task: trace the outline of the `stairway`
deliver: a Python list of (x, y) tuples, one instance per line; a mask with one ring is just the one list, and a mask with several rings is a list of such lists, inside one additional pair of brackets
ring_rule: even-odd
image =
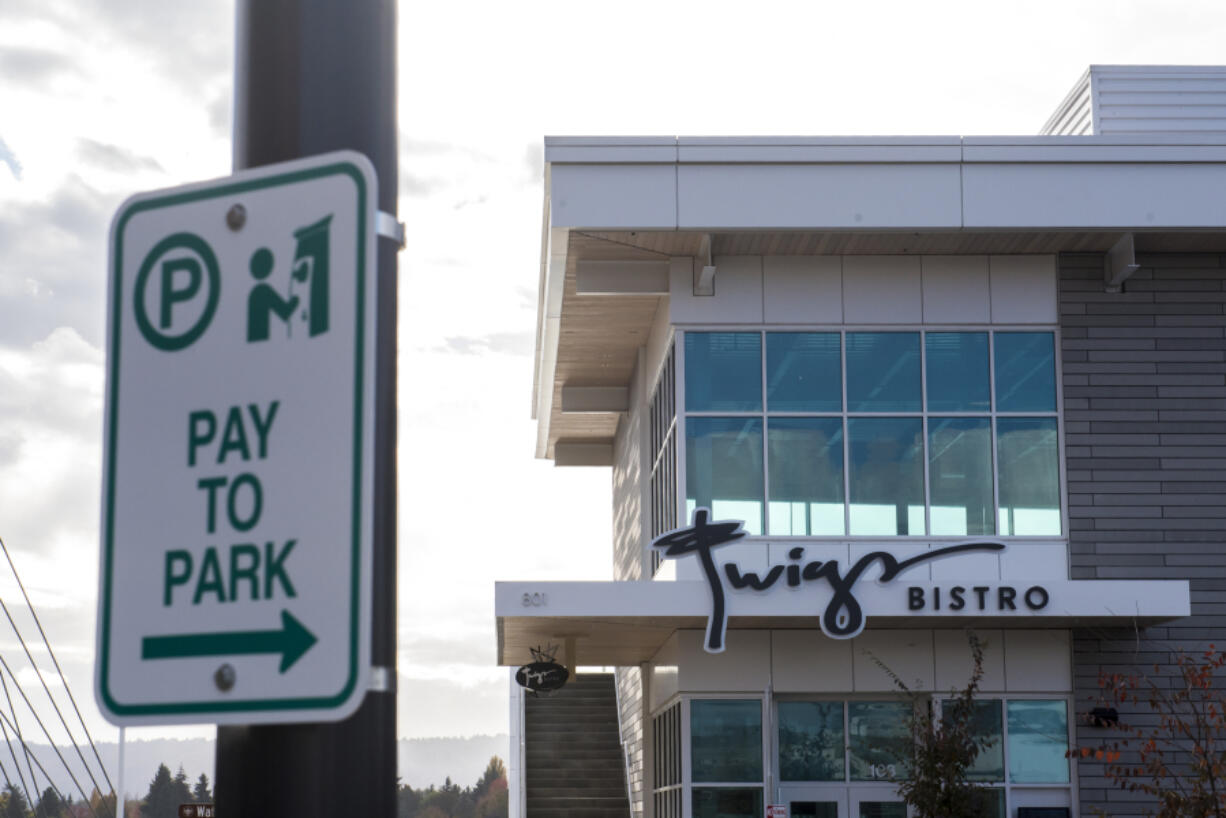
[(619, 738), (615, 684), (613, 674), (580, 674), (551, 696), (526, 695), (524, 700), (526, 818), (627, 818), (629, 814), (624, 769), (624, 758)]

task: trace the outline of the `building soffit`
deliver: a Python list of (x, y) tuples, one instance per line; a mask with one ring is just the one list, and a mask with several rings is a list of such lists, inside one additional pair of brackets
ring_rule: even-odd
[[(538, 422), (537, 457), (554, 458), (556, 445), (611, 448), (619, 417), (618, 409), (564, 411), (563, 390), (627, 388), (659, 309), (667, 307), (667, 297), (651, 284), (657, 266), (685, 256), (705, 265), (707, 256), (754, 255), (987, 254), (1107, 253), (1130, 233), (1136, 255), (1158, 252), (1226, 252), (1226, 210), (1220, 202), (1201, 208), (1195, 220), (1185, 217), (1188, 206), (1163, 210), (1163, 186), (1180, 184), (1177, 170), (1201, 165), (1226, 179), (1226, 142), (1148, 136), (1143, 138), (1078, 137), (818, 139), (806, 140), (766, 139), (610, 140), (590, 138), (549, 139), (546, 144), (546, 182), (533, 413)], [(675, 180), (682, 166), (748, 173), (793, 163), (802, 168), (844, 166), (854, 177), (856, 169), (875, 162), (882, 171), (898, 166), (948, 164), (956, 173), (977, 164), (989, 177), (961, 185), (958, 222), (944, 227), (889, 224), (899, 213), (885, 206), (846, 224), (716, 226), (682, 230), (679, 203), (669, 224), (634, 226), (636, 201), (651, 190), (618, 189), (617, 166), (669, 168)], [(1009, 195), (1034, 200), (1044, 188), (1020, 190), (1008, 181), (1031, 164), (1039, 176), (1049, 172), (1057, 162), (1061, 184), (1096, 185), (1109, 196), (1122, 185), (1134, 190), (1136, 217), (1107, 206), (1054, 213), (1048, 224), (1035, 223), (1042, 202), (1009, 202)], [(624, 200), (601, 204), (607, 224), (574, 224), (575, 198)], [(601, 171), (578, 188), (564, 179), (559, 191), (555, 163)], [(938, 180), (931, 195), (948, 196), (951, 191)], [(575, 463), (603, 465), (602, 458), (583, 457)], [(999, 175), (999, 193), (992, 193), (993, 174)], [(587, 274), (581, 286), (580, 268), (592, 261)], [(719, 194), (734, 199), (738, 189), (730, 188)], [(559, 213), (560, 195), (570, 203)]]

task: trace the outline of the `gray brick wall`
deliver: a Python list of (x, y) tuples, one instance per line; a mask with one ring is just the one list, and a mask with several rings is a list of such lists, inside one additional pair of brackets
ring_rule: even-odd
[[(1140, 256), (1141, 266), (1118, 295), (1104, 292), (1102, 255), (1067, 254), (1060, 257), (1060, 305), (1071, 572), (1072, 579), (1190, 579), (1193, 617), (1150, 629), (1082, 630), (1074, 631), (1075, 712), (1083, 715), (1096, 699), (1099, 672), (1150, 672), (1155, 663), (1166, 664), (1175, 650), (1202, 650), (1209, 641), (1226, 637), (1226, 399), (1226, 259), (1217, 254)], [(1152, 805), (1137, 796), (1120, 791), (1103, 778), (1100, 764), (1080, 762), (1077, 770), (1082, 815), (1140, 816)], [(1112, 734), (1077, 721), (1076, 742), (1093, 747)]]

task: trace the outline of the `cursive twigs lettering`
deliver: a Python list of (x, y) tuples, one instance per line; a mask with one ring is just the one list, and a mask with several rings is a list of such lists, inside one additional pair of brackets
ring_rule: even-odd
[[(769, 590), (785, 573), (787, 586), (795, 588), (806, 582), (824, 580), (833, 593), (819, 620), (822, 631), (831, 638), (846, 639), (856, 637), (865, 627), (865, 615), (853, 590), (865, 572), (875, 564), (881, 566), (880, 584), (887, 584), (907, 570), (920, 564), (968, 552), (996, 552), (1004, 550), (1004, 543), (974, 542), (942, 547), (901, 560), (886, 551), (876, 551), (863, 555), (842, 574), (837, 560), (813, 561), (801, 565), (804, 547), (791, 548), (788, 555), (796, 564), (772, 566), (763, 577), (753, 572), (743, 572), (734, 561), (723, 564), (724, 574), (733, 588), (763, 592)], [(708, 522), (708, 509), (695, 510), (693, 526), (664, 534), (654, 540), (652, 546), (664, 549), (664, 557), (675, 558), (697, 553), (710, 591), (712, 603), (706, 630), (706, 652), (716, 653), (724, 651), (727, 620), (724, 583), (711, 552), (714, 547), (746, 536), (741, 521)]]

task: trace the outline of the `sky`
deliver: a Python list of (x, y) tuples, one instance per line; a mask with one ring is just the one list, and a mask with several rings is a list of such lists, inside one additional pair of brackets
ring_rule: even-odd
[[(493, 581), (611, 578), (610, 470), (556, 468), (533, 457), (532, 358), (540, 251), (544, 135), (1035, 134), (1090, 63), (1211, 64), (1222, 59), (1226, 9), (1218, 0), (963, 2), (682, 2), (626, 0), (617, 4), (483, 1), (399, 4), (400, 200), (409, 242), (400, 256), (399, 395), (399, 737), (496, 734), (507, 730), (507, 669), (494, 667)], [(223, 176), (230, 170), (234, 0), (0, 0), (0, 535), (13, 555), (92, 732), (109, 741), (118, 733), (98, 716), (92, 695), (104, 372), (107, 228), (120, 203), (134, 193)], [(0, 630), (0, 651), (24, 681), (38, 682), (11, 633)], [(493, 540), (469, 531), (473, 518), (523, 520), (514, 533)], [(212, 736), (208, 727), (143, 728), (128, 735)], [(0, 560), (0, 600), (21, 601)]]

